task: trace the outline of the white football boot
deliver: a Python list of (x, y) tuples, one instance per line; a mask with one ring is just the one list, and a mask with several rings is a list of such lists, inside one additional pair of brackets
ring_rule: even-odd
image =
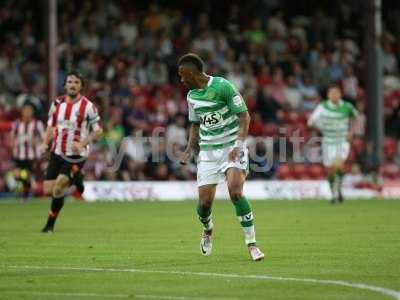
[(200, 243), (200, 249), (201, 253), (203, 256), (207, 256), (211, 255), (212, 251), (212, 231), (203, 231), (203, 232)]
[(249, 245), (248, 247), (250, 255), (253, 261), (258, 261), (263, 260), (265, 256), (263, 252), (257, 247), (254, 245)]

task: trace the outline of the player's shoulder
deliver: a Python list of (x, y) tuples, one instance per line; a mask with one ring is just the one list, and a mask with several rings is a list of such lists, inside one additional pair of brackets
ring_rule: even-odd
[(85, 102), (86, 102), (86, 104), (91, 106), (95, 106), (95, 103), (87, 97), (86, 96), (82, 96), (82, 101)]
[(213, 79), (212, 84), (224, 86), (225, 85), (232, 85), (232, 83), (230, 81), (223, 77), (219, 76), (214, 76)]
[(345, 100), (341, 100), (343, 101), (343, 106), (349, 109), (353, 109), (355, 108), (353, 104), (349, 101)]
[(66, 101), (67, 95), (61, 95), (57, 96), (55, 100), (53, 102), (54, 105), (58, 105)]

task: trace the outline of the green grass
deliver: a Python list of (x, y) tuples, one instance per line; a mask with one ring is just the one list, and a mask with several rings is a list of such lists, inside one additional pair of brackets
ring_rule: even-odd
[[(195, 214), (196, 202), (77, 203), (67, 202), (59, 218), (54, 234), (46, 235), (39, 232), (44, 223), (49, 205), (48, 201), (16, 202), (0, 202), (0, 299), (122, 299), (126, 298), (149, 299), (370, 299), (394, 299), (389, 296), (376, 292), (331, 284), (263, 279), (207, 276), (196, 274), (173, 274), (174, 271), (304, 278), (324, 280), (338, 280), (382, 287), (400, 292), (400, 201), (361, 201), (347, 201), (344, 205), (331, 207), (326, 201), (263, 201), (253, 202), (256, 219), (258, 244), (267, 255), (264, 261), (255, 263), (250, 261), (232, 205), (226, 201), (217, 201), (214, 208), (215, 234), (213, 256), (207, 257), (200, 256), (198, 244), (201, 230)], [(114, 272), (76, 269), (63, 269), (58, 267), (68, 267), (113, 269)], [(117, 271), (121, 269), (134, 269), (139, 272)], [(36, 269), (21, 268), (34, 265)]]

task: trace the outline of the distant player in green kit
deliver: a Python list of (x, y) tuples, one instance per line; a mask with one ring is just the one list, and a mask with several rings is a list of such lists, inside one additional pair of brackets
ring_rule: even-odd
[(351, 120), (357, 117), (358, 113), (352, 104), (343, 100), (340, 88), (337, 86), (331, 86), (328, 91), (328, 99), (318, 105), (309, 118), (308, 125), (321, 131), (322, 135), (322, 149), (323, 163), (327, 170), (328, 179), (332, 195), (331, 203), (342, 202), (344, 200), (341, 187), (344, 174), (344, 164), (350, 152), (350, 142), (352, 138)]
[(198, 157), (197, 176), (199, 199), (197, 211), (200, 221), (203, 225), (203, 232), (200, 244), (201, 253), (206, 256), (210, 255), (212, 251), (212, 243), (213, 223), (211, 213), (212, 205), (215, 195), (217, 184), (226, 179), (230, 196), (244, 232), (245, 240), (252, 260), (256, 261), (264, 259), (264, 254), (257, 248), (256, 243), (252, 209), (248, 200), (243, 194), (243, 187), (249, 167), (248, 152), (245, 142), (247, 136), (250, 119), (245, 102), (240, 94), (229, 81), (221, 77), (213, 77), (204, 73), (202, 59), (194, 54), (187, 54), (180, 58), (178, 65), (181, 80), (190, 90), (187, 95), (189, 119), (191, 123), (188, 145), (181, 158), (181, 163), (185, 165), (196, 148), (200, 148)]

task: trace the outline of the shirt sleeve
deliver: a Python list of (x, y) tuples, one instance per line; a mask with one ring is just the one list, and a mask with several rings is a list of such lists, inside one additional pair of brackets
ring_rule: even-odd
[(319, 104), (312, 113), (309, 118), (308, 123), (309, 126), (313, 126), (318, 128), (318, 124), (320, 119), (321, 119), (322, 110), (322, 106), (323, 105)]
[(230, 111), (235, 114), (239, 114), (240, 113), (248, 110), (245, 102), (242, 96), (238, 91), (234, 85), (228, 81), (225, 81), (223, 89), (223, 93)]
[(17, 121), (13, 121), (15, 122), (12, 122), (11, 137), (12, 138), (16, 138), (17, 134), (17, 130), (18, 126)]
[(92, 104), (88, 106), (87, 117), (88, 124), (90, 125), (93, 130), (98, 130), (100, 127), (100, 123), (99, 125), (100, 119), (100, 115), (99, 117), (98, 111), (95, 105), (93, 104)]
[(188, 105), (188, 117), (190, 122), (200, 122), (200, 120), (198, 116), (196, 115), (193, 105), (190, 101), (187, 101)]
[(37, 122), (37, 129), (39, 136), (43, 139), (45, 135), (45, 131), (43, 122), (39, 120)]
[(357, 110), (353, 105), (354, 104), (348, 103), (349, 109), (349, 118), (355, 119), (356, 118), (357, 118), (359, 114)]
[(47, 125), (50, 126), (55, 126), (55, 124), (53, 124), (53, 119), (56, 108), (56, 106), (55, 102), (52, 102), (52, 103), (49, 110), (48, 114), (48, 118)]

